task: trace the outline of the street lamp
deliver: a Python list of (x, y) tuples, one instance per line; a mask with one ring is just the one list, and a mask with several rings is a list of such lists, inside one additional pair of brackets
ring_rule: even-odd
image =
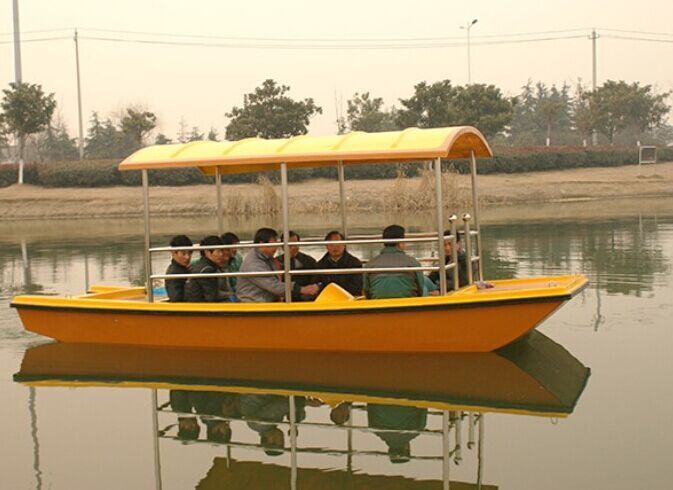
[(473, 19), (471, 22), (467, 22), (465, 26), (460, 26), (460, 28), (465, 30), (467, 35), (467, 54), (468, 76), (468, 85), (472, 84), (471, 83), (471, 71), (470, 48), (470, 31), (473, 26), (478, 22), (478, 19)]

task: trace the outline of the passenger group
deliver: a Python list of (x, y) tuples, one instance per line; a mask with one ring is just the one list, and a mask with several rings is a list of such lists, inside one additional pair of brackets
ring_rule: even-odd
[[(285, 255), (275, 256), (284, 238), (271, 228), (259, 228), (254, 235), (253, 242), (262, 246), (251, 249), (243, 258), (237, 247), (219, 248), (224, 245), (236, 245), (240, 243), (238, 236), (230, 232), (217, 236), (207, 236), (200, 241), (200, 258), (192, 263), (192, 242), (186, 235), (178, 235), (171, 240), (171, 261), (165, 275), (184, 274), (198, 274), (198, 277), (169, 279), (165, 281), (168, 298), (170, 302), (270, 302), (281, 301), (285, 298), (284, 267)], [(292, 301), (313, 301), (327, 285), (333, 283), (355, 297), (364, 296), (369, 299), (415, 297), (439, 294), (439, 270), (427, 276), (420, 271), (389, 271), (367, 272), (373, 268), (395, 268), (420, 267), (420, 263), (406, 252), (405, 229), (398, 225), (390, 225), (383, 230), (384, 248), (365, 265), (362, 273), (310, 273), (314, 270), (362, 269), (364, 264), (347, 250), (344, 235), (338, 231), (330, 231), (323, 240), (336, 243), (326, 245), (326, 252), (319, 261), (300, 251), (301, 236), (293, 230), (289, 232), (290, 271), (306, 271), (301, 274), (293, 274), (291, 283)], [(457, 235), (459, 287), (467, 285), (467, 260)], [(452, 260), (450, 231), (445, 231), (445, 253), (447, 266)], [(446, 270), (447, 290), (453, 290), (454, 268)], [(244, 273), (238, 277), (211, 277), (212, 273)], [(257, 276), (257, 272), (279, 272), (273, 275)]]

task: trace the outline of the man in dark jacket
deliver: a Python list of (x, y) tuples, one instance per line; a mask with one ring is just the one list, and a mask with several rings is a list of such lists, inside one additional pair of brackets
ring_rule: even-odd
[[(192, 254), (192, 250), (175, 250), (171, 252), (171, 262), (165, 273), (166, 275), (179, 274), (189, 274), (191, 271), (190, 265)], [(168, 297), (170, 302), (183, 302), (185, 295), (185, 285), (188, 279), (167, 279), (164, 281)], [(194, 244), (186, 235), (178, 235), (173, 238), (169, 245), (172, 247), (190, 247)]]
[[(461, 240), (461, 236), (458, 232), (456, 238), (457, 248), (458, 268), (459, 288), (468, 285), (467, 268), (467, 263), (466, 254), (463, 248)], [(451, 240), (446, 238), (444, 242), (445, 256), (445, 264), (451, 264), (452, 258)], [(447, 287), (447, 291), (452, 291), (454, 288), (454, 269), (446, 269)], [(439, 271), (434, 271), (429, 275), (429, 279), (435, 284), (439, 284)], [(475, 281), (478, 280), (478, 267), (476, 263), (473, 266), (473, 277)], [(450, 230), (445, 230), (444, 235), (445, 237), (451, 234)]]
[[(220, 302), (229, 300), (229, 295), (222, 291), (217, 277), (207, 278), (190, 278), (187, 282), (185, 289), (185, 302)], [(192, 267), (192, 273), (197, 274), (212, 274), (220, 272), (222, 264), (224, 264), (227, 254), (224, 249), (218, 248), (206, 249), (200, 251), (201, 257)], [(219, 236), (207, 236), (198, 244), (203, 247), (225, 245)]]
[[(317, 261), (309, 255), (304, 253), (299, 250), (299, 245), (289, 245), (290, 259), (290, 270), (309, 270), (317, 268)], [(313, 275), (292, 275), (293, 281), (301, 287), (311, 284), (315, 281)], [(309, 301), (314, 299), (314, 296), (293, 295), (293, 301)], [(302, 239), (295, 231), (289, 231), (289, 242), (298, 242)], [(281, 268), (284, 268), (284, 253), (277, 258)], [(280, 240), (283, 241), (282, 235)]]
[[(326, 246), (327, 252), (317, 263), (317, 269), (339, 269), (362, 268), (362, 264), (360, 260), (348, 252), (344, 244), (331, 244)], [(329, 274), (321, 275), (319, 279), (323, 287), (333, 282), (337, 284), (354, 296), (358, 296), (362, 295), (362, 274)], [(340, 241), (345, 240), (344, 236), (338, 231), (331, 231), (325, 236), (325, 241)]]

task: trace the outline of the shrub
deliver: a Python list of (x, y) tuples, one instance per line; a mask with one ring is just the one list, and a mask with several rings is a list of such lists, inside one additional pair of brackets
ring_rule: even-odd
[[(0, 188), (7, 187), (16, 183), (18, 178), (18, 164), (11, 163), (13, 164), (0, 164)], [(37, 166), (33, 163), (26, 163), (24, 166), (24, 183), (29, 184), (38, 184)]]

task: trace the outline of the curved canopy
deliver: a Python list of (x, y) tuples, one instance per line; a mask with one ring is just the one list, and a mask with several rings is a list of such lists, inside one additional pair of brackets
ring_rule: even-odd
[(249, 138), (234, 142), (197, 141), (183, 144), (159, 145), (142, 148), (124, 160), (119, 166), (119, 170), (131, 170), (198, 167), (205, 173), (212, 174), (218, 166), (222, 174), (268, 171), (278, 169), (281, 162), (286, 162), (289, 168), (296, 168), (335, 165), (341, 161), (345, 165), (353, 164), (397, 162), (438, 158), (447, 159), (468, 158), (473, 150), (476, 157), (491, 157), (492, 152), (483, 135), (475, 127), (464, 126), (430, 129), (409, 128), (402, 131), (374, 133), (354, 132), (343, 135), (327, 136), (297, 136), (286, 139), (267, 140), (258, 138)]

